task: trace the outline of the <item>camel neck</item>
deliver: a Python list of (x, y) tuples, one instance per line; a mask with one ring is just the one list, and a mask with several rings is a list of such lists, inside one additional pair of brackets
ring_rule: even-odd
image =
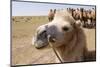
[[(79, 34), (81, 34), (79, 30), (79, 32), (76, 31), (72, 37), (72, 40), (68, 41), (70, 42), (68, 43), (56, 48), (58, 54), (63, 62), (72, 62), (77, 60), (80, 61), (80, 57), (83, 57), (81, 56), (83, 52), (83, 49), (84, 43), (82, 42), (80, 37)], [(81, 41), (82, 43), (80, 47), (80, 45)]]

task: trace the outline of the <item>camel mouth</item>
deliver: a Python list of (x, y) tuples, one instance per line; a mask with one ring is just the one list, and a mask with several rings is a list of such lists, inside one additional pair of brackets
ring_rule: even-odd
[(42, 49), (46, 47), (47, 45), (39, 47), (37, 47), (35, 46), (36, 49)]
[(43, 28), (40, 28), (38, 32), (37, 33), (37, 34), (34, 39), (34, 43), (33, 43), (35, 48), (40, 49), (48, 45), (47, 34), (45, 29), (41, 31), (39, 31)]
[(48, 43), (53, 43), (53, 45), (56, 41), (56, 38), (52, 36), (47, 35), (47, 40), (43, 41), (44, 40), (38, 40), (34, 43), (34, 47), (38, 49), (42, 49), (46, 47), (48, 45), (50, 44)]
[(40, 49), (46, 47), (48, 44), (48, 42), (37, 41), (34, 45), (35, 48)]

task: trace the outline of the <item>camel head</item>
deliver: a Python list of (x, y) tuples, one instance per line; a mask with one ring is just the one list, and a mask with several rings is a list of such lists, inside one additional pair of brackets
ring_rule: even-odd
[(53, 21), (50, 22), (44, 25), (41, 25), (41, 26), (37, 28), (36, 33), (34, 39), (34, 46), (37, 48), (41, 48), (49, 44), (50, 42), (53, 46), (54, 47), (58, 47), (62, 45), (64, 45), (64, 44), (69, 42), (73, 36), (75, 31), (77, 30), (75, 29), (80, 29), (81, 24), (80, 21), (75, 21), (71, 15), (71, 14), (64, 10), (60, 11), (57, 11), (54, 17)]

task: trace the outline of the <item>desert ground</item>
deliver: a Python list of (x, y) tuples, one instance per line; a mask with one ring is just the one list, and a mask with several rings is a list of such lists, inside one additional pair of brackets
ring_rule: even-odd
[[(55, 63), (55, 57), (56, 57), (53, 51), (50, 46), (48, 46), (42, 49), (37, 50), (39, 49), (37, 49), (31, 44), (32, 38), (34, 34), (37, 27), (48, 22), (48, 18), (45, 16), (15, 16), (13, 17), (12, 18), (12, 24), (11, 22), (12, 26), (12, 45), (11, 43), (12, 49), (11, 47), (12, 52), (11, 50), (12, 56), (11, 54), (12, 65), (19, 65), (34, 64), (42, 64), (51, 63)], [(85, 33), (87, 38), (87, 44), (88, 44), (87, 46), (90, 51), (95, 50), (95, 29), (88, 29), (84, 28)]]

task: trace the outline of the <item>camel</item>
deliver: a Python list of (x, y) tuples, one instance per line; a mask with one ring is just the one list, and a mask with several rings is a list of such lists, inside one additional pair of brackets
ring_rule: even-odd
[(84, 55), (87, 55), (84, 53), (88, 53), (85, 51), (87, 51), (86, 46), (86, 37), (84, 33), (83, 28), (81, 26), (81, 21), (75, 21), (75, 20), (70, 13), (65, 10), (60, 10), (62, 11), (56, 11), (54, 18), (52, 21), (37, 28), (39, 29), (36, 30), (36, 34), (34, 38), (34, 43), (33, 43), (36, 48), (41, 48), (46, 46), (47, 45), (51, 44), (51, 47), (55, 49), (62, 62), (77, 62), (84, 61)]
[(48, 15), (49, 22), (50, 21), (52, 21), (54, 17), (54, 12), (51, 8)]

